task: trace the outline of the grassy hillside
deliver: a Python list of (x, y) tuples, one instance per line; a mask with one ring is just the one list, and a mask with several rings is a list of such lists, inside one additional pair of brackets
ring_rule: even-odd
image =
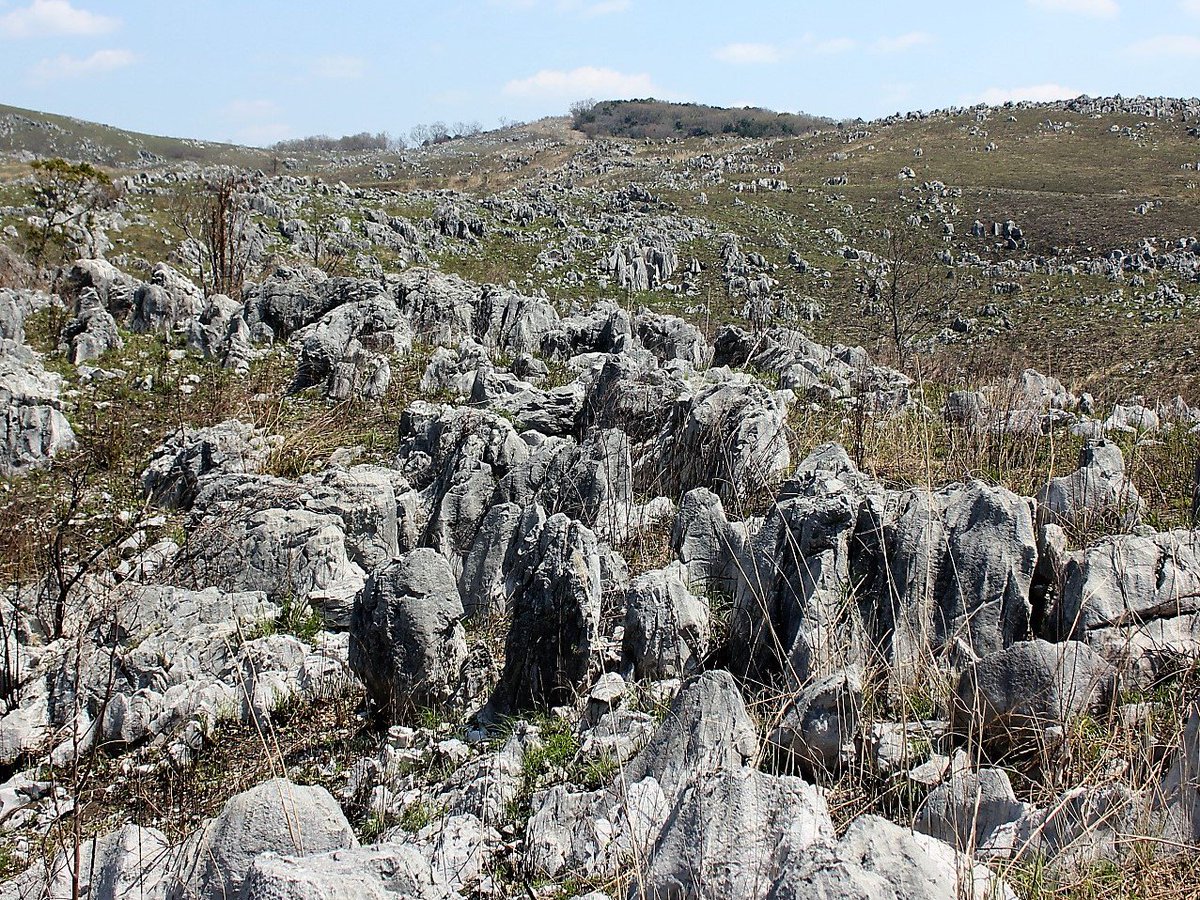
[(83, 161), (112, 168), (142, 168), (158, 165), (188, 162), (258, 167), (270, 164), (271, 154), (267, 151), (227, 144), (143, 134), (74, 118), (0, 105), (0, 154), (31, 154), (44, 157), (59, 156), (76, 161)]

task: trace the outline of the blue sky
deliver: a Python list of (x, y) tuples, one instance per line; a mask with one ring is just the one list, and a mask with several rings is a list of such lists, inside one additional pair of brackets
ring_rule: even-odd
[(141, 131), (259, 144), (310, 134), (385, 130), (403, 135), (416, 123), (478, 121), (484, 126), (563, 113), (574, 99), (647, 96), (851, 117), (1008, 99), (1051, 99), (1078, 94), (1200, 94), (1200, 0), (1015, 0), (987, 4), (946, 0), (899, 2), (806, 2), (799, 0), (476, 0), (302, 2), (294, 0), (0, 0), (0, 100), (10, 104), (82, 117)]

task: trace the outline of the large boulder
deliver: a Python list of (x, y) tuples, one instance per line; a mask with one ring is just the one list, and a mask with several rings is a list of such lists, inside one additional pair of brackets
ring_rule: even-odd
[(658, 782), (669, 804), (673, 804), (689, 781), (698, 774), (725, 771), (738, 772), (753, 763), (759, 752), (757, 730), (735, 681), (727, 671), (713, 670), (699, 675), (684, 686), (674, 700), (666, 716), (649, 742), (623, 769), (620, 782), (629, 786), (651, 776)]
[(636, 880), (642, 885), (630, 896), (694, 898), (720, 897), (741, 900), (761, 897), (778, 876), (778, 848), (784, 844), (796, 852), (833, 840), (833, 828), (824, 799), (814, 787), (795, 777), (768, 775), (750, 767), (739, 771), (700, 772), (682, 791), (649, 854), (644, 871)]
[(670, 417), (658, 436), (656, 450), (658, 472), (654, 482), (656, 493), (675, 498), (696, 487), (709, 487), (725, 501), (748, 502), (787, 470), (791, 457), (784, 426), (794, 395), (791, 391), (769, 391), (751, 375), (724, 370), (711, 370), (690, 380), (670, 410)]
[(433, 547), (452, 559), (467, 553), (472, 545), (480, 524), (493, 502), (498, 483), (530, 455), (530, 447), (518, 435), (510, 422), (496, 414), (471, 408), (443, 406), (417, 401), (409, 406), (402, 415), (399, 429), (400, 445), (398, 459), (400, 471), (419, 493), (418, 527), (421, 545)]
[(188, 509), (197, 494), (201, 477), (213, 473), (256, 473), (262, 470), (274, 449), (282, 443), (282, 438), (272, 438), (250, 424), (233, 418), (207, 428), (194, 429), (183, 427), (172, 433), (152, 452), (150, 461), (142, 475), (143, 493), (150, 502), (158, 506), (173, 509)]
[(309, 855), (357, 847), (357, 841), (345, 816), (335, 800), (324, 788), (300, 786), (282, 778), (273, 778), (231, 798), (217, 817), (211, 819), (186, 841), (174, 862), (169, 900), (220, 900), (238, 896), (255, 860), (268, 852), (284, 855)]
[[(381, 293), (366, 299), (344, 303), (331, 310), (316, 322), (298, 331), (292, 340), (299, 348), (299, 360), (293, 390), (320, 384), (333, 399), (342, 400), (353, 396), (377, 400), (386, 390), (387, 382), (380, 380), (379, 369), (390, 353), (406, 353), (412, 346), (412, 336), (408, 323), (389, 296)], [(359, 370), (377, 358), (384, 360), (372, 367), (373, 379)]]
[(862, 672), (853, 667), (818, 680), (804, 688), (785, 708), (780, 723), (771, 733), (767, 743), (777, 756), (777, 764), (786, 771), (797, 771), (808, 778), (826, 780), (857, 761), (859, 720), (863, 702)]
[(451, 900), (455, 897), (421, 852), (410, 844), (388, 844), (302, 856), (265, 853), (257, 857), (246, 875), (240, 894), (234, 895), (243, 900)]
[(438, 706), (449, 698), (456, 686), (468, 651), (461, 623), (464, 613), (457, 585), (446, 559), (432, 549), (420, 548), (373, 572), (355, 602), (350, 625), (350, 664), (377, 705), (401, 719), (411, 709)]
[(80, 297), (78, 315), (62, 329), (61, 342), (66, 345), (70, 362), (79, 365), (97, 359), (109, 350), (121, 349), (124, 345), (113, 316), (104, 307), (94, 289), (88, 287)]
[(1038, 558), (1032, 511), (1028, 502), (1005, 489), (973, 481), (966, 485), (952, 485), (935, 493), (914, 489), (865, 505), (856, 535), (856, 589), (866, 628), (880, 661), (905, 683), (919, 677), (931, 654), (947, 657), (960, 667), (1029, 636), (1032, 614), (1031, 591)]
[(570, 704), (586, 683), (593, 666), (593, 649), (598, 638), (601, 593), (600, 564), (597, 539), (591, 530), (561, 513), (544, 519), (540, 508), (532, 507), (522, 523), (519, 543), (514, 547), (510, 573), (512, 622), (506, 643), (504, 671), (488, 705), (492, 713), (502, 715), (525, 709)]
[(743, 558), (748, 538), (745, 525), (728, 521), (720, 497), (704, 487), (697, 487), (686, 493), (681, 500), (671, 536), (671, 549), (687, 568), (690, 582), (711, 593), (732, 594), (738, 575), (738, 564)]
[(58, 375), (45, 370), (39, 358), (25, 346), (6, 339), (0, 339), (0, 477), (10, 477), (47, 465), (54, 456), (75, 446), (75, 435), (63, 412), (59, 397), (62, 381)]
[(1122, 535), (1104, 539), (1087, 549), (1066, 555), (1058, 602), (1049, 617), (1048, 632), (1060, 638), (1081, 641), (1122, 670), (1126, 677), (1143, 684), (1152, 684), (1159, 675), (1200, 657), (1200, 534), (1195, 531), (1183, 529), (1147, 535)]
[(708, 604), (689, 591), (687, 570), (681, 563), (674, 563), (664, 569), (651, 571), (633, 579), (626, 593), (625, 628), (622, 649), (622, 668), (636, 679), (653, 680), (688, 677), (700, 668), (708, 652), (710, 635)]
[(140, 900), (165, 900), (167, 868), (170, 849), (166, 838), (159, 830), (128, 824), (112, 832), (82, 840), (78, 847), (78, 858), (73, 850), (65, 850), (31, 867), (24, 873), (0, 886), (0, 897), (4, 900), (24, 900), (36, 897), (61, 898), (78, 897), (90, 900), (124, 900), (131, 897)]
[(1064, 738), (1066, 730), (1086, 714), (1097, 712), (1114, 699), (1115, 673), (1113, 667), (1083, 643), (1070, 641), (1054, 645), (1039, 639), (1020, 642), (987, 656), (963, 672), (957, 684), (951, 726), (958, 735), (987, 749), (998, 757), (1054, 749)]
[(843, 898), (857, 900), (958, 900), (963, 897), (985, 897), (997, 900), (1015, 900), (1016, 896), (1007, 885), (985, 867), (958, 853), (949, 845), (926, 835), (916, 833), (876, 816), (862, 816), (853, 821), (840, 841), (832, 847), (819, 848), (782, 846), (779, 850), (782, 860), (778, 877), (765, 893), (766, 900), (797, 900), (801, 898)]
[(205, 478), (194, 504), (188, 550), (176, 562), (177, 576), (199, 586), (214, 585), (227, 590), (263, 591), (273, 600), (309, 603), (320, 611), (329, 626), (347, 627), (354, 598), (365, 580), (365, 572), (348, 556), (344, 520), (338, 515), (311, 511), (303, 505), (303, 490), (293, 482), (251, 475), (221, 475)]
[(503, 615), (507, 612), (509, 599), (507, 581), (505, 574), (505, 563), (522, 518), (522, 507), (515, 503), (497, 503), (490, 508), (482, 521), (463, 563), (463, 570), (459, 580), (459, 589), (463, 599), (465, 615), (469, 618), (489, 618)]
[(1086, 442), (1080, 453), (1079, 468), (1069, 475), (1050, 479), (1038, 494), (1040, 520), (1064, 527), (1078, 529), (1105, 527), (1126, 530), (1139, 523), (1145, 505), (1132, 482), (1126, 477), (1123, 457), (1119, 446), (1108, 440)]
[(961, 852), (972, 853), (987, 845), (997, 830), (1020, 819), (1030, 811), (1030, 805), (1017, 801), (1006, 770), (998, 768), (983, 768), (978, 770), (954, 769), (946, 780), (932, 790), (923, 803), (914, 824), (915, 829), (952, 845)]

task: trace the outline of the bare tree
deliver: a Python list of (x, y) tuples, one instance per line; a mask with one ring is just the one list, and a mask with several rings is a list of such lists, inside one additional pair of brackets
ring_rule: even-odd
[(865, 287), (867, 298), (864, 325), (870, 332), (892, 344), (902, 366), (906, 360), (912, 340), (926, 328), (948, 319), (960, 290), (954, 270), (940, 259), (941, 244), (923, 228), (903, 222), (894, 222), (879, 233), (875, 263), (869, 271)]
[(199, 277), (205, 292), (239, 298), (245, 281), (249, 260), (249, 211), (244, 197), (250, 183), (244, 175), (228, 175), (221, 178), (208, 180), (199, 191), (187, 185), (178, 196), (173, 217), (175, 223), (197, 246), (199, 253)]

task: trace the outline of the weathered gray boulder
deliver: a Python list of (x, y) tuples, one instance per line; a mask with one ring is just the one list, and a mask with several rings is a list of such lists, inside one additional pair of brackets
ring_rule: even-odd
[(78, 868), (74, 850), (63, 851), (32, 866), (23, 874), (0, 885), (0, 897), (4, 900), (27, 900), (34, 897), (67, 898), (75, 896), (89, 900), (124, 900), (131, 897), (140, 900), (165, 900), (167, 887), (166, 880), (169, 849), (166, 837), (156, 829), (125, 825), (117, 830), (82, 841), (79, 846)]
[(641, 681), (688, 677), (698, 670), (708, 653), (710, 636), (708, 603), (689, 592), (687, 570), (681, 563), (674, 563), (666, 568), (646, 573), (633, 579), (626, 593), (625, 629), (622, 647), (622, 669)]
[(9, 477), (46, 465), (55, 454), (75, 447), (75, 435), (62, 411), (59, 396), (62, 381), (59, 376), (44, 369), (39, 358), (23, 345), (0, 338), (0, 477)]
[(513, 469), (528, 458), (531, 449), (516, 433), (510, 422), (496, 414), (470, 408), (442, 406), (419, 401), (409, 405), (400, 419), (399, 469), (420, 495), (417, 527), (422, 545), (437, 549), (449, 558), (466, 554), (474, 541), (479, 525), (492, 504), (498, 483)]
[(713, 670), (702, 674), (686, 684), (675, 698), (666, 716), (647, 745), (623, 770), (619, 782), (630, 786), (650, 776), (657, 781), (668, 803), (673, 805), (687, 783), (698, 774), (725, 771), (737, 772), (752, 764), (759, 752), (757, 729), (747, 712), (743, 698), (732, 676), (724, 670)]
[(372, 465), (356, 465), (347, 469), (333, 468), (321, 473), (305, 476), (301, 482), (306, 490), (305, 508), (314, 513), (338, 516), (341, 522), (348, 557), (365, 572), (370, 572), (398, 557), (401, 547), (401, 524), (398, 517), (399, 499), (407, 490), (407, 483), (395, 470)]
[(1200, 840), (1200, 705), (1193, 703), (1189, 710), (1170, 769), (1164, 777), (1159, 792), (1159, 805), (1166, 808), (1168, 816), (1168, 835), (1180, 841), (1194, 843)]
[(1123, 535), (1107, 538), (1082, 551), (1066, 554), (1060, 596), (1048, 623), (1048, 632), (1061, 638), (1081, 641), (1122, 670), (1125, 676), (1140, 684), (1152, 684), (1158, 674), (1200, 657), (1200, 555), (1200, 533), (1182, 529), (1145, 536)]
[(777, 764), (783, 772), (798, 772), (810, 779), (827, 780), (855, 762), (858, 756), (859, 719), (863, 701), (861, 672), (853, 667), (825, 677), (805, 687), (786, 707), (779, 725), (773, 730), (768, 739), (768, 746), (776, 754)]
[(309, 855), (357, 847), (353, 831), (337, 803), (324, 788), (295, 785), (286, 779), (274, 778), (231, 798), (217, 817), (211, 819), (186, 841), (172, 865), (170, 900), (221, 900), (237, 896), (256, 859), (268, 852), (291, 855)]
[(511, 290), (488, 285), (483, 288), (475, 304), (474, 319), (475, 338), (483, 345), (513, 355), (538, 351), (545, 336), (559, 327), (559, 316), (553, 305), (544, 298), (521, 295)]
[(506, 643), (504, 671), (488, 705), (493, 714), (502, 715), (524, 709), (570, 704), (585, 684), (593, 665), (592, 651), (598, 636), (601, 590), (599, 552), (593, 531), (560, 513), (544, 519), (540, 509), (532, 507), (521, 524), (519, 542), (513, 549), (509, 574), (512, 621)]
[(672, 533), (671, 549), (687, 568), (691, 582), (710, 592), (731, 594), (738, 578), (738, 563), (743, 559), (747, 542), (746, 527), (740, 523), (729, 523), (720, 498), (706, 488), (699, 487), (687, 492), (681, 500)]
[(376, 280), (326, 276), (323, 271), (312, 267), (284, 267), (280, 266), (259, 284), (246, 284), (243, 290), (245, 320), (256, 340), (280, 341), (288, 339), (305, 326), (315, 323), (332, 310), (345, 304), (371, 300), (380, 296), (385, 288)]
[(857, 592), (867, 631), (880, 658), (905, 683), (918, 676), (930, 653), (947, 656), (959, 666), (1028, 637), (1032, 612), (1030, 593), (1038, 556), (1032, 512), (1027, 501), (1002, 488), (972, 482), (966, 485), (952, 485), (934, 494), (915, 489), (866, 505), (856, 535)]
[(644, 873), (635, 880), (642, 886), (633, 888), (630, 897), (727, 898), (760, 898), (778, 877), (778, 849), (782, 843), (797, 852), (833, 840), (833, 827), (824, 800), (816, 788), (795, 777), (767, 775), (751, 767), (741, 770), (699, 774), (683, 789), (649, 854)]
[(76, 365), (95, 360), (108, 351), (123, 348), (124, 342), (119, 333), (115, 319), (104, 307), (94, 289), (86, 288), (80, 297), (78, 315), (62, 329), (61, 342), (67, 346), (69, 360)]
[(1017, 801), (1006, 770), (997, 768), (984, 768), (977, 770), (953, 771), (947, 779), (931, 791), (923, 803), (914, 824), (915, 829), (950, 844), (961, 852), (972, 854), (989, 843), (995, 830), (1020, 819), (1031, 810), (1028, 804)]
[(643, 346), (664, 361), (679, 359), (698, 367), (705, 366), (711, 357), (712, 351), (700, 330), (694, 325), (676, 316), (660, 314), (643, 309), (637, 315), (634, 323), (637, 336)]
[(1071, 641), (1053, 645), (1039, 639), (1020, 642), (987, 656), (963, 672), (957, 684), (951, 723), (955, 733), (999, 756), (1054, 749), (1062, 741), (1066, 729), (1085, 714), (1097, 712), (1114, 697), (1115, 675), (1113, 667), (1083, 643)]
[(381, 292), (366, 299), (344, 303), (331, 310), (314, 323), (299, 330), (291, 341), (300, 348), (294, 391), (320, 384), (333, 399), (347, 399), (353, 396), (376, 400), (385, 392), (390, 380), (390, 366), (386, 378), (382, 375), (388, 353), (406, 353), (412, 347), (412, 334), (407, 320), (398, 309), (394, 300)]
[(152, 271), (149, 283), (138, 286), (133, 295), (133, 305), (129, 322), (130, 329), (136, 333), (169, 333), (181, 324), (196, 317), (205, 307), (203, 291), (190, 280), (169, 265), (159, 262)]
[(591, 528), (600, 536), (615, 541), (621, 539), (636, 525), (636, 516), (629, 442), (625, 433), (618, 429), (592, 429), (580, 444), (565, 438), (533, 439), (529, 457), (510, 472), (500, 483), (495, 498), (525, 506), (535, 501), (550, 514), (563, 513)]
[(421, 548), (410, 552), (394, 562), (373, 572), (355, 602), (350, 625), (350, 664), (377, 705), (399, 719), (415, 708), (435, 707), (447, 700), (455, 689), (468, 651), (461, 623), (464, 613), (455, 579), (445, 558), (432, 549)]
[(1016, 896), (1008, 886), (986, 868), (957, 853), (951, 846), (926, 835), (915, 833), (876, 816), (862, 816), (853, 821), (840, 841), (829, 848), (781, 847), (780, 875), (765, 894), (767, 900), (794, 900), (807, 897), (854, 900), (957, 900), (963, 897), (986, 897), (998, 900), (1015, 900)]
[(16, 344), (23, 344), (25, 340), (24, 329), (24, 321), (33, 310), (33, 304), (30, 298), (38, 296), (29, 292), (6, 289), (0, 289), (0, 339), (12, 341)]
[(152, 452), (150, 461), (142, 475), (143, 493), (152, 504), (171, 509), (187, 509), (195, 498), (200, 478), (211, 473), (257, 473), (264, 467), (274, 449), (282, 444), (282, 438), (273, 438), (248, 423), (230, 419), (207, 428), (192, 429), (185, 427), (172, 433)]
[(1171, 819), (1164, 820), (1161, 810), (1154, 810), (1153, 791), (1136, 791), (1124, 784), (1111, 783), (1100, 785), (1085, 785), (1069, 789), (1053, 799), (1044, 807), (1031, 809), (1018, 820), (993, 830), (982, 850), (990, 856), (1018, 859), (1038, 858), (1052, 872), (1077, 873), (1095, 865), (1098, 860), (1107, 859), (1116, 862), (1128, 857), (1131, 836), (1149, 836), (1152, 840), (1165, 832), (1169, 840), (1193, 841), (1190, 836), (1176, 837)]
[(1069, 475), (1050, 479), (1037, 495), (1040, 521), (1075, 529), (1111, 526), (1125, 531), (1139, 522), (1145, 505), (1133, 484), (1126, 476), (1123, 457), (1119, 446), (1108, 440), (1089, 441), (1080, 451), (1079, 469)]
[(136, 280), (122, 272), (105, 259), (77, 259), (65, 273), (62, 288), (65, 297), (76, 298), (87, 288), (93, 288), (103, 304), (116, 319), (124, 321), (131, 308), (133, 294), (137, 284)]
[(679, 373), (660, 367), (656, 358), (646, 350), (613, 354), (607, 357), (591, 381), (583, 413), (584, 427), (619, 428), (627, 434), (633, 447), (634, 463), (640, 489), (649, 492), (659, 478), (658, 464), (660, 456), (659, 435), (670, 421), (676, 400), (684, 389), (683, 379)]
[(744, 502), (784, 473), (792, 461), (784, 430), (787, 412), (795, 397), (791, 391), (771, 392), (749, 375), (716, 368), (687, 381), (685, 389), (670, 408), (670, 416), (657, 438), (656, 452), (658, 472), (653, 482), (655, 493), (675, 498), (696, 487), (708, 487), (725, 501)]
[(859, 496), (837, 478), (823, 478), (806, 494), (776, 501), (740, 563), (738, 590), (730, 629), (732, 660), (736, 672), (763, 683), (782, 672), (790, 686), (796, 689), (810, 680), (845, 667), (854, 660), (857, 650), (852, 639), (855, 624), (845, 602), (850, 582), (850, 551), (858, 518)]
[(240, 894), (234, 895), (243, 900), (451, 900), (456, 897), (418, 849), (410, 844), (386, 844), (303, 856), (285, 855), (269, 852), (258, 856), (246, 875)]
[(490, 508), (481, 522), (474, 540), (463, 562), (463, 570), (458, 582), (467, 618), (487, 618), (506, 614), (508, 607), (508, 596), (505, 563), (522, 516), (521, 507), (515, 503), (497, 503)]
[(313, 512), (304, 506), (299, 485), (279, 479), (234, 474), (205, 477), (195, 499), (188, 552), (175, 561), (177, 576), (189, 584), (218, 586), (226, 590), (264, 591), (271, 599), (307, 602), (319, 609), (330, 627), (347, 627), (354, 598), (366, 579), (362, 568), (348, 557), (343, 520), (337, 515)]

